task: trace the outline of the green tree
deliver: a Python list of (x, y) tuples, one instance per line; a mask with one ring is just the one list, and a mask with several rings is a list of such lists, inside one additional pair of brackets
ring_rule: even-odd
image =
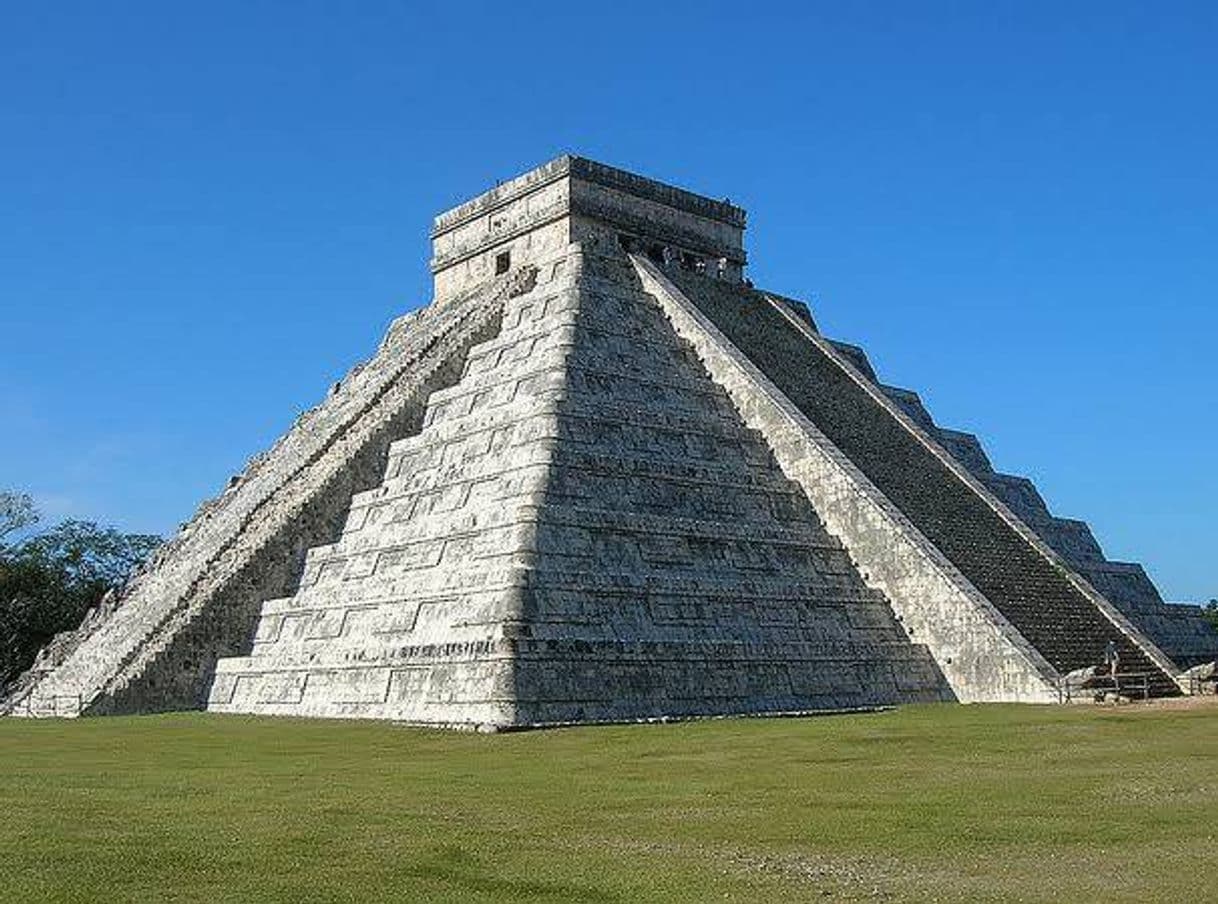
[(29, 495), (0, 491), (0, 689), (32, 664), (38, 651), (58, 633), (77, 627), (87, 611), (99, 603), (108, 590), (121, 587), (130, 574), (160, 544), (160, 537), (125, 533), (87, 521), (67, 520), (45, 531), (11, 542), (10, 538), (39, 522), (38, 513)]
[(0, 491), (0, 551), (4, 551), (8, 536), (34, 524), (40, 519), (32, 499), (28, 494)]
[(1218, 629), (1218, 598), (1211, 598), (1208, 603), (1204, 606), (1203, 611), (1205, 617), (1217, 631)]

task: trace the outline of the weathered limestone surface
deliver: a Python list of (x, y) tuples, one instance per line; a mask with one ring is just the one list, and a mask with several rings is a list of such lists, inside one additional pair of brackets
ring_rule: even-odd
[(1108, 561), (1086, 522), (1054, 516), (1031, 480), (995, 471), (977, 436), (937, 426), (916, 392), (880, 384), (862, 348), (833, 343), (859, 371), (877, 385), (912, 420), (931, 435), (982, 484), (1062, 558), (1180, 668), (1218, 659), (1218, 633), (1204, 618), (1199, 607), (1165, 603), (1141, 564)]
[[(782, 472), (766, 439), (743, 423), (724, 388), (713, 380), (652, 297), (644, 293), (628, 260), (616, 253), (582, 255), (580, 315), (567, 364), (567, 388), (560, 409), (560, 440), (555, 448), (539, 530), (533, 588), (525, 610), (532, 637), (563, 642), (562, 655), (523, 660), (517, 688), (521, 703), (537, 721), (838, 708), (951, 697), (926, 648), (909, 642), (883, 595), (868, 585), (801, 489)], [(586, 643), (595, 661), (582, 662)]]
[(927, 649), (909, 642), (882, 594), (867, 586), (804, 496), (781, 472), (761, 437), (741, 423), (729, 401), (638, 284), (623, 253), (599, 257), (573, 245), (564, 256), (543, 263), (535, 290), (507, 302), (501, 334), (471, 350), (460, 383), (432, 396), (422, 433), (394, 444), (382, 486), (356, 497), (339, 543), (312, 551), (297, 595), (266, 604), (251, 656), (220, 662), (209, 708), (217, 711), (375, 717), (450, 724), (529, 725), (687, 715), (839, 708), (951, 697)]
[(838, 350), (787, 309), (746, 288), (676, 273), (673, 278), (702, 312), (829, 438), (1060, 674), (1101, 661), (1108, 641), (1116, 643), (1128, 669), (1149, 673), (1156, 693), (1177, 693), (1175, 664), (945, 450), (916, 420), (906, 415)]
[(752, 289), (744, 278), (744, 210), (577, 157), (561, 157), (437, 217), (432, 233), (435, 300), (394, 324), (380, 350), (200, 512), (125, 590), (51, 645), (0, 706), (19, 715), (76, 715), (207, 707), (217, 711), (399, 719), (433, 724), (497, 726), (859, 707), (915, 700), (1054, 700), (1061, 673), (1097, 664), (1109, 639), (1119, 644), (1126, 667), (1151, 673), (1154, 693), (1175, 694), (1177, 662), (1218, 656), (1217, 635), (1163, 604), (1140, 566), (1108, 562), (1084, 523), (1052, 517), (1031, 481), (995, 472), (976, 437), (938, 427), (913, 392), (881, 385), (861, 348), (824, 339), (803, 303)]
[(495, 273), (500, 254), (508, 253), (514, 265), (549, 258), (572, 243), (615, 244), (619, 236), (628, 238), (642, 250), (659, 255), (661, 248), (714, 265), (721, 258), (724, 264), (723, 279), (740, 282), (746, 257), (743, 245), (744, 211), (726, 202), (716, 201), (583, 158), (564, 155), (438, 216), (432, 231), (433, 249), (432, 266), (438, 298), (478, 285)]
[(277, 445), (253, 460), (219, 497), (205, 504), (100, 618), (89, 619), (74, 635), (59, 639), (11, 690), (4, 707), (14, 715), (52, 715), (196, 708), (204, 704), (216, 658), (247, 648), (262, 598), (293, 590), (305, 549), (337, 536), (352, 494), (376, 483), (390, 439), (417, 430), (427, 396), (457, 378), (465, 349), (497, 328), (497, 285), (493, 282), (482, 291), (399, 319), (393, 324), (375, 358), (352, 371), (323, 404), (303, 415)]
[[(821, 511), (830, 529), (842, 538), (862, 570), (887, 595), (908, 635), (929, 647), (957, 698), (965, 702), (1004, 701), (1051, 702), (1057, 699), (1058, 672), (1013, 628), (1007, 620), (803, 413), (716, 326), (685, 293), (648, 262), (636, 257), (634, 261), (650, 291), (658, 298), (679, 333), (691, 343), (716, 380), (725, 387), (747, 423), (767, 438), (782, 466)], [(694, 283), (687, 284), (695, 297), (701, 287)]]

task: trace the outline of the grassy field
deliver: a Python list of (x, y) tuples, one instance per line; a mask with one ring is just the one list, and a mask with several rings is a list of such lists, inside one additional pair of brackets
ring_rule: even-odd
[(434, 732), (380, 724), (263, 720), (198, 714), (53, 722), (0, 719), (0, 897), (5, 901), (520, 901), (1017, 900), (1028, 901), (1213, 900), (1218, 893), (1218, 709), (973, 707), (938, 706), (864, 715), (792, 720), (737, 720), (646, 726), (601, 727), (491, 736)]

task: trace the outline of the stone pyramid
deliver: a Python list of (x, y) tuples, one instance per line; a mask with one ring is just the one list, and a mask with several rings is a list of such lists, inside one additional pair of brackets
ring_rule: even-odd
[(1164, 605), (1140, 567), (1106, 561), (1083, 523), (1053, 518), (1029, 482), (994, 472), (975, 438), (937, 427), (912, 393), (880, 385), (861, 350), (824, 339), (802, 304), (752, 288), (744, 278), (743, 210), (580, 158), (562, 157), (438, 217), (433, 233), (436, 300), (393, 325), (380, 350), (199, 513), (122, 594), (52, 644), (8, 694), (5, 708), (17, 715), (66, 715), (200, 708), (229, 712), (396, 719), (430, 724), (503, 727), (726, 714), (848, 709), (914, 701), (1058, 701), (1065, 673), (1100, 662), (1110, 640), (1154, 694), (1177, 694), (1180, 665), (1218, 657), (1218, 638), (1192, 610)]

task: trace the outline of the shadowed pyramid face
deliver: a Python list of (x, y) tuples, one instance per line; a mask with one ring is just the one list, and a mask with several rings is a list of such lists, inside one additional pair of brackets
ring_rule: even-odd
[(438, 724), (495, 726), (849, 708), (929, 699), (1057, 701), (1066, 673), (1097, 663), (1111, 641), (1136, 685), (1155, 695), (1175, 693), (1176, 663), (1218, 658), (1218, 638), (1193, 614), (1164, 605), (1139, 567), (1108, 562), (1083, 523), (1054, 518), (1028, 481), (995, 473), (975, 437), (937, 427), (914, 394), (878, 384), (862, 350), (825, 341), (802, 304), (752, 289), (743, 278), (743, 210), (579, 158), (564, 156), (438, 217), (433, 232), (436, 300), (393, 325), (380, 349), (197, 517), (123, 593), (118, 607), (57, 641), (6, 700), (17, 714), (58, 715), (209, 707), (219, 711), (401, 719)]

